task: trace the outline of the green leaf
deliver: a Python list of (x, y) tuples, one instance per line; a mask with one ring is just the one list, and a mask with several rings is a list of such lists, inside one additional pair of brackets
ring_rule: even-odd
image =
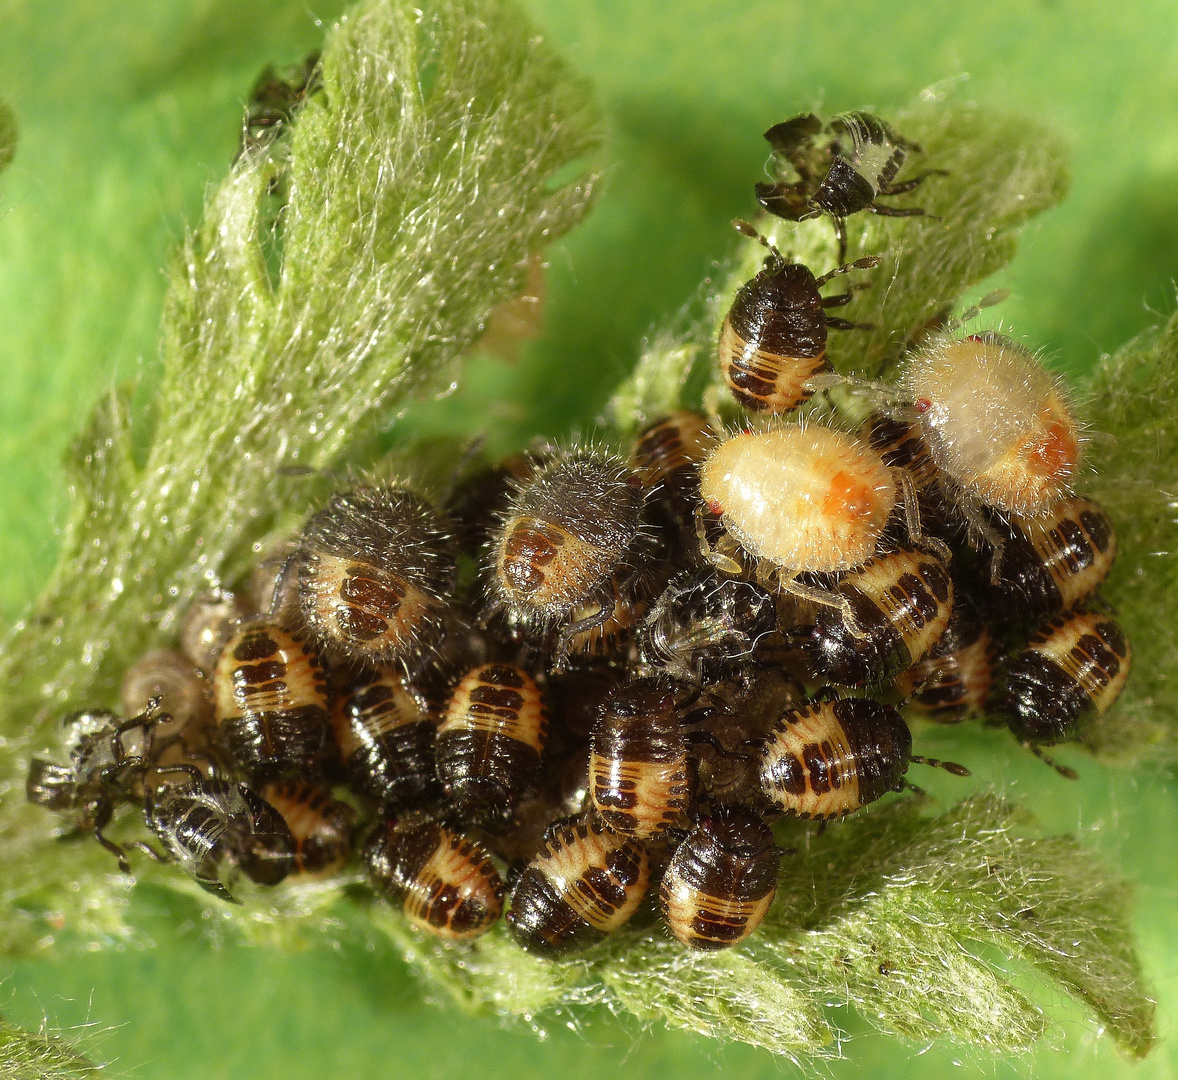
[(7, 1080), (93, 1080), (101, 1075), (98, 1069), (85, 1057), (76, 1051), (58, 1036), (47, 1032), (32, 1033), (13, 1026), (0, 1015), (0, 1076)]
[[(514, 9), (494, 0), (442, 0), (422, 13), (406, 2), (369, 0), (329, 34), (323, 57), (324, 94), (312, 97), (289, 132), (268, 148), (246, 154), (209, 199), (204, 222), (187, 240), (172, 269), (161, 331), (162, 371), (136, 466), (125, 395), (101, 400), (87, 432), (70, 453), (75, 495), (56, 572), (30, 618), (16, 627), (0, 654), (0, 730), (24, 743), (44, 737), (51, 712), (109, 699), (123, 669), (151, 643), (171, 631), (193, 594), (220, 579), (266, 530), (279, 509), (298, 511), (299, 489), (281, 480), (283, 465), (329, 470), (342, 465), (354, 445), (391, 424), (403, 399), (426, 385), (440, 386), (478, 337), (493, 306), (521, 288), (529, 256), (576, 223), (590, 203), (597, 179), (577, 166), (598, 149), (601, 132), (587, 93)], [(279, 265), (268, 266), (267, 251), (276, 248)], [(275, 189), (285, 201), (275, 216)]]
[[(1077, 998), (1127, 1054), (1142, 1057), (1152, 1045), (1154, 1004), (1145, 991), (1128, 921), (1131, 905), (1128, 887), (1069, 836), (1041, 837), (1020, 810), (984, 794), (930, 819), (916, 799), (898, 799), (818, 833), (798, 823), (786, 828), (780, 839), (799, 853), (785, 856), (777, 898), (761, 930), (738, 948), (715, 954), (691, 952), (669, 938), (651, 914), (583, 956), (555, 962), (531, 957), (516, 946), (502, 925), (471, 944), (449, 946), (410, 927), (401, 914), (370, 898), (351, 881), (286, 885), (254, 894), (241, 909), (216, 904), (172, 868), (144, 867), (132, 892), (96, 844), (85, 842), (55, 853), (55, 868), (34, 850), (32, 863), (11, 845), (0, 845), (7, 864), (32, 866), (5, 895), (5, 908), (22, 914), (24, 938), (9, 914), (5, 931), (10, 950), (143, 941), (144, 900), (167, 925), (215, 922), (219, 939), (299, 949), (360, 919), (387, 937), (432, 995), (453, 1007), (546, 1023), (597, 1004), (644, 1022), (656, 1021), (725, 1041), (744, 1042), (796, 1060), (838, 1055), (843, 1036), (830, 1006), (851, 1006), (878, 1030), (920, 1042), (940, 1037), (998, 1052), (1024, 1051), (1053, 1026), (1040, 1004), (1048, 982)], [(33, 937), (48, 926), (60, 927), (56, 942)], [(36, 832), (35, 808), (29, 808), (24, 828)]]
[(1088, 743), (1104, 757), (1166, 765), (1178, 761), (1178, 682), (1175, 677), (1178, 641), (1174, 612), (1178, 602), (1178, 431), (1173, 420), (1178, 413), (1178, 318), (1172, 317), (1164, 328), (1144, 334), (1102, 362), (1085, 394), (1084, 414), (1090, 428), (1087, 452), (1092, 475), (1083, 477), (1081, 488), (1106, 506), (1118, 532), (1118, 557), (1104, 594), (1115, 607), (1134, 650), (1130, 678), (1119, 702), (1087, 736)]
[(686, 951), (657, 925), (622, 932), (582, 958), (556, 963), (538, 961), (512, 946), (502, 927), (467, 947), (447, 948), (421, 938), (391, 915), (378, 922), (433, 988), (459, 1004), (530, 1017), (599, 1001), (625, 1014), (725, 1040), (746, 1042), (792, 1058), (838, 1055), (841, 1038), (829, 1009), (832, 1004), (852, 1005), (872, 1026), (917, 1042), (942, 1036), (998, 1052), (1025, 1051), (1051, 1024), (1011, 961), (1035, 970), (1082, 1001), (1126, 1053), (1141, 1057), (1152, 1045), (1154, 1004), (1144, 991), (1128, 922), (1128, 888), (1070, 837), (1039, 837), (1019, 810), (993, 796), (978, 796), (930, 819), (915, 799), (900, 799), (833, 826), (823, 836), (800, 824), (787, 829), (782, 839), (800, 852), (784, 857), (777, 899), (761, 930), (736, 949), (711, 954)]
[(4, 100), (0, 98), (0, 173), (8, 167), (15, 156), (18, 130), (16, 116), (12, 109)]

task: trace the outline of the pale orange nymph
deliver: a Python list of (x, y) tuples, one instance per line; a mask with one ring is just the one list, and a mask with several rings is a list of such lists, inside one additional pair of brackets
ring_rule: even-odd
[(701, 469), (701, 494), (706, 507), (751, 557), (771, 563), (786, 577), (805, 572), (837, 572), (857, 567), (871, 557), (897, 500), (897, 482), (878, 453), (853, 435), (817, 425), (787, 424), (764, 432), (738, 434), (718, 446)]
[(1023, 346), (994, 332), (959, 338), (946, 334), (933, 338), (908, 364), (901, 379), (906, 395), (917, 408), (921, 432), (942, 478), (968, 502), (972, 501), (1007, 514), (1038, 516), (1067, 494), (1080, 460), (1080, 436), (1073, 412), (1059, 381)]

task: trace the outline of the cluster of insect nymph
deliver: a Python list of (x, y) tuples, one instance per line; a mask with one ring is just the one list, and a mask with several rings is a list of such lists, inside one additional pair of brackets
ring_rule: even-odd
[[(968, 775), (964, 766), (914, 755), (909, 721), (989, 718), (1066, 776), (1043, 748), (1077, 738), (1117, 697), (1129, 672), (1130, 646), (1097, 591), (1115, 559), (1115, 530), (1102, 508), (1073, 491), (1083, 440), (1065, 391), (1023, 344), (944, 319), (910, 343), (891, 384), (859, 382), (835, 374), (825, 352), (829, 328), (852, 334), (862, 325), (826, 315), (855, 292), (822, 293), (840, 275), (871, 271), (881, 260), (867, 257), (818, 275), (769, 248), (761, 270), (737, 291), (715, 345), (720, 374), (743, 418), (738, 428), (688, 409), (650, 418), (626, 451), (593, 446), (553, 447), (460, 469), (442, 497), (399, 482), (362, 482), (329, 495), (295, 534), (265, 549), (248, 579), (195, 600), (174, 647), (149, 652), (125, 674), (121, 715), (95, 709), (69, 717), (69, 763), (31, 762), (28, 799), (67, 816), (75, 834), (92, 833), (129, 873), (128, 848), (181, 865), (200, 885), (229, 901), (243, 876), (258, 884), (338, 874), (355, 857), (373, 890), (423, 931), (453, 940), (477, 937), (501, 919), (524, 949), (551, 956), (592, 945), (644, 910), (691, 950), (732, 947), (758, 928), (774, 898), (783, 854), (768, 823), (786, 815), (829, 822), (906, 788), (912, 764)], [(829, 215), (845, 248), (845, 218), (861, 211), (903, 217), (924, 213), (878, 201), (911, 191), (938, 169), (897, 181), (908, 155), (922, 152), (877, 117), (855, 112), (824, 122), (807, 113), (767, 132), (783, 180), (756, 188), (767, 212), (792, 220)], [(142, 807), (145, 838), (118, 845), (106, 831), (124, 803)], [(861, 403), (858, 419), (820, 403), (834, 394)]]

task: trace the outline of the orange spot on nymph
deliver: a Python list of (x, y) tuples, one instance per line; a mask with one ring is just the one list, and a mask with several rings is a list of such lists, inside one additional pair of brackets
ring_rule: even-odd
[(915, 403), (915, 407), (920, 414), (926, 413), (932, 406), (932, 401), (927, 398), (920, 398)]
[(1046, 476), (1068, 476), (1078, 464), (1078, 445), (1074, 430), (1071, 426), (1057, 420), (1049, 423), (1044, 437), (1030, 446), (1030, 467), (1035, 471)]
[(823, 503), (822, 512), (828, 517), (855, 518), (869, 514), (874, 507), (873, 489), (852, 475), (844, 471), (839, 471), (831, 480), (829, 492)]
[(708, 512), (719, 517), (723, 512), (723, 508), (720, 502), (714, 499), (709, 499), (707, 502)]

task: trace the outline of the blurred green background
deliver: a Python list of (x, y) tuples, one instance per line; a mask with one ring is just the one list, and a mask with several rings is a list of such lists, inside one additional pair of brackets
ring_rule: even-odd
[[(1172, 0), (1141, 0), (1135, 5), (1057, 0), (938, 6), (912, 1), (524, 0), (541, 27), (596, 85), (612, 130), (609, 189), (586, 225), (552, 253), (547, 333), (515, 368), (480, 359), (455, 397), (419, 410), (416, 424), (449, 426), (489, 412), (499, 447), (588, 425), (650, 326), (679, 307), (732, 243), (729, 219), (753, 212), (749, 191), (766, 158), (763, 128), (801, 108), (902, 107), (925, 89), (1044, 116), (1074, 141), (1074, 191), (1064, 206), (1033, 226), (1003, 282), (1014, 290), (1002, 316), (1075, 374), (1172, 309), (1178, 254), (1178, 22)], [(115, 380), (151, 371), (166, 257), (235, 150), (243, 97), (263, 63), (291, 61), (317, 44), (341, 0), (0, 0), (0, 93), (15, 106), (23, 129), (17, 159), (0, 186), (0, 616), (14, 621), (50, 573), (65, 499), (58, 459), (98, 392)], [(582, 1027), (549, 1017), (544, 1035), (432, 1006), (381, 940), (341, 929), (331, 942), (294, 955), (213, 944), (202, 928), (151, 915), (151, 897), (137, 899), (156, 946), (0, 965), (0, 1010), (22, 1024), (68, 1027), (119, 1075), (142, 1077), (433, 1077), (478, 1070), (481, 1080), (552, 1072), (572, 1080), (614, 1073), (692, 1077), (730, 1068), (745, 1077), (774, 1076), (787, 1067), (762, 1052), (590, 1017)], [(1027, 1065), (899, 1044), (869, 1034), (855, 1017), (839, 1017), (854, 1037), (832, 1075), (940, 1077), (960, 1063), (959, 1075), (1171, 1077), (1178, 1069), (1172, 1035), (1178, 1028), (1178, 789), (1167, 777), (1112, 772), (1080, 759), (1082, 784), (1060, 782), (1000, 737), (977, 732), (982, 778), (1028, 802), (1051, 829), (1075, 829), (1139, 885), (1138, 927), (1146, 969), (1159, 998), (1160, 1045), (1140, 1066), (1122, 1062), (1076, 1010), (1055, 1002), (1061, 1036)]]

